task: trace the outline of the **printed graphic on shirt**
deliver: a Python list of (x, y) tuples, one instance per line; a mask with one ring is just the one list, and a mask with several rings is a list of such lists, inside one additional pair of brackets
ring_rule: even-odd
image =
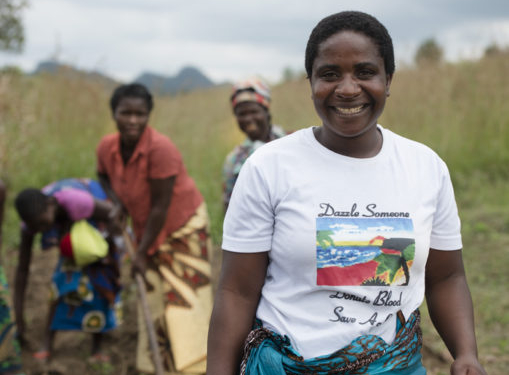
[(340, 286), (377, 286), (408, 285), (410, 278), (410, 269), (413, 263), (415, 252), (415, 240), (412, 220), (408, 218), (356, 218), (316, 217), (317, 285)]

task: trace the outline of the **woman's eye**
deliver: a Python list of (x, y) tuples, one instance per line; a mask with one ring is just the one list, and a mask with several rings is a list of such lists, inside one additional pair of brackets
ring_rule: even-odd
[(334, 79), (338, 77), (339, 76), (336, 72), (330, 71), (328, 71), (321, 74), (322, 78), (327, 79)]
[(362, 78), (366, 78), (371, 77), (375, 74), (374, 71), (370, 70), (362, 70), (358, 72), (358, 76)]

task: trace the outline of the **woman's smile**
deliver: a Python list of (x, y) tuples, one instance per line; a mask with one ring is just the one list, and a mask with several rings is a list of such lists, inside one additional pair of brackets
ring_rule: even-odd
[(369, 106), (369, 104), (363, 104), (353, 107), (339, 106), (331, 107), (334, 109), (338, 112), (339, 115), (346, 116), (353, 116), (359, 114)]
[(310, 80), (313, 100), (315, 108), (323, 123), (320, 140), (327, 147), (341, 153), (341, 148), (339, 144), (351, 139), (364, 138), (369, 145), (378, 144), (374, 141), (378, 136), (376, 129), (377, 121), (384, 108), (392, 76), (386, 74), (383, 60), (378, 52), (378, 48), (370, 38), (360, 33), (349, 31), (342, 31), (333, 35), (322, 43), (313, 64), (312, 74)]

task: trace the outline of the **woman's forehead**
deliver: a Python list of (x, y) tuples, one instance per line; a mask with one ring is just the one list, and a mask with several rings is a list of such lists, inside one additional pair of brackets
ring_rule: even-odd
[(341, 31), (329, 37), (320, 44), (316, 58), (313, 64), (313, 68), (321, 64), (326, 60), (332, 58), (338, 58), (356, 55), (360, 57), (368, 58), (370, 60), (376, 60), (377, 63), (382, 59), (378, 47), (370, 37), (362, 33), (353, 31)]

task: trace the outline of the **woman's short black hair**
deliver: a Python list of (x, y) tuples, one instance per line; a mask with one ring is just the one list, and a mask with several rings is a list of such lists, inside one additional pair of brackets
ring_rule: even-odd
[(28, 188), (23, 190), (16, 196), (15, 201), (15, 207), (19, 215), (24, 222), (30, 222), (37, 219), (41, 215), (45, 212), (48, 206), (49, 197), (43, 193), (38, 189), (32, 188)]
[(345, 11), (328, 16), (320, 21), (311, 32), (306, 48), (305, 57), (305, 68), (309, 79), (311, 77), (313, 64), (317, 56), (320, 45), (331, 36), (341, 31), (352, 31), (364, 34), (372, 40), (378, 47), (379, 53), (383, 60), (386, 74), (392, 75), (395, 71), (394, 52), (392, 40), (386, 28), (374, 17), (368, 14), (357, 11)]
[(146, 102), (149, 113), (153, 107), (153, 99), (151, 94), (147, 88), (143, 85), (139, 83), (132, 83), (130, 84), (124, 84), (117, 87), (114, 91), (110, 99), (110, 108), (114, 113), (121, 99), (126, 97), (135, 98), (141, 98)]

